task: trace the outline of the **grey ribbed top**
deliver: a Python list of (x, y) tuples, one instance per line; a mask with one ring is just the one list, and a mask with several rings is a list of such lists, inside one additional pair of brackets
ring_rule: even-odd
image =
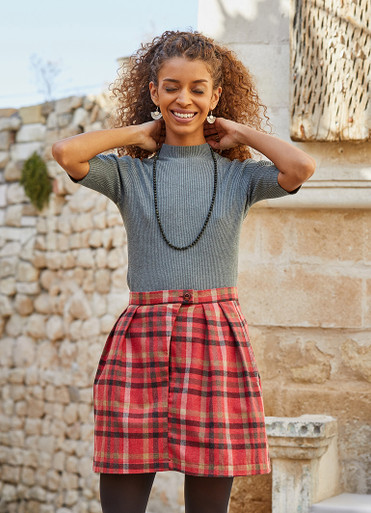
[[(190, 249), (179, 251), (170, 248), (163, 239), (156, 219), (153, 194), (153, 159), (139, 160), (128, 156), (118, 157), (114, 154), (99, 154), (89, 161), (90, 166), (88, 174), (82, 179), (73, 181), (102, 193), (115, 202), (119, 209), (127, 232), (128, 248), (128, 264), (127, 281), (130, 291), (150, 291), (166, 289), (205, 289), (236, 286), (238, 269), (238, 252), (241, 227), (251, 205), (258, 201), (290, 194), (279, 185), (277, 179), (279, 171), (270, 161), (257, 161), (250, 159), (243, 162), (236, 160), (231, 161), (217, 154), (218, 172), (218, 182), (214, 208), (207, 226), (199, 242)], [(214, 166), (209, 144), (205, 143), (197, 146), (174, 146), (163, 144), (156, 167), (158, 207), (163, 228), (168, 240), (176, 246), (186, 246), (194, 240), (200, 231), (206, 218), (212, 197), (214, 180)]]

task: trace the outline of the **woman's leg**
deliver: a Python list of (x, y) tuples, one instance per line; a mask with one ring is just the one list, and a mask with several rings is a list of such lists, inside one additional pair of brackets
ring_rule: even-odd
[(146, 508), (152, 486), (156, 473), (130, 474), (100, 474), (100, 496), (102, 509), (103, 513), (144, 513)]
[(218, 477), (196, 476), (186, 474), (184, 482), (185, 513), (227, 513), (229, 500), (233, 481), (233, 477)]

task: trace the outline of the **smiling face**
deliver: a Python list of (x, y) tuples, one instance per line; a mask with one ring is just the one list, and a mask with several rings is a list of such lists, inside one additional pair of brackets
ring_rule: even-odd
[(151, 82), (149, 86), (153, 102), (160, 108), (166, 127), (166, 134), (165, 143), (173, 145), (196, 145), (206, 143), (203, 128), (204, 123), (209, 111), (215, 108), (218, 102), (221, 91), (221, 86), (214, 90), (211, 76), (205, 63), (201, 60), (191, 60), (181, 57), (174, 57), (164, 62), (158, 74), (158, 86)]

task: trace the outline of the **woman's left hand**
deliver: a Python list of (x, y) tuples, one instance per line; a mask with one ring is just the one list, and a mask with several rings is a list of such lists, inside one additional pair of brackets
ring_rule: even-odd
[(206, 141), (214, 150), (222, 150), (232, 148), (240, 144), (238, 137), (237, 128), (239, 124), (233, 121), (220, 117), (218, 117), (213, 124), (209, 124), (206, 120), (204, 126), (204, 133)]

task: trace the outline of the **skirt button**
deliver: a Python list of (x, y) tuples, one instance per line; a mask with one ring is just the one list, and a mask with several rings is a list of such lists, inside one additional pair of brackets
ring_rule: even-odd
[(185, 292), (183, 295), (183, 299), (186, 301), (190, 301), (191, 299), (191, 294), (189, 292)]

